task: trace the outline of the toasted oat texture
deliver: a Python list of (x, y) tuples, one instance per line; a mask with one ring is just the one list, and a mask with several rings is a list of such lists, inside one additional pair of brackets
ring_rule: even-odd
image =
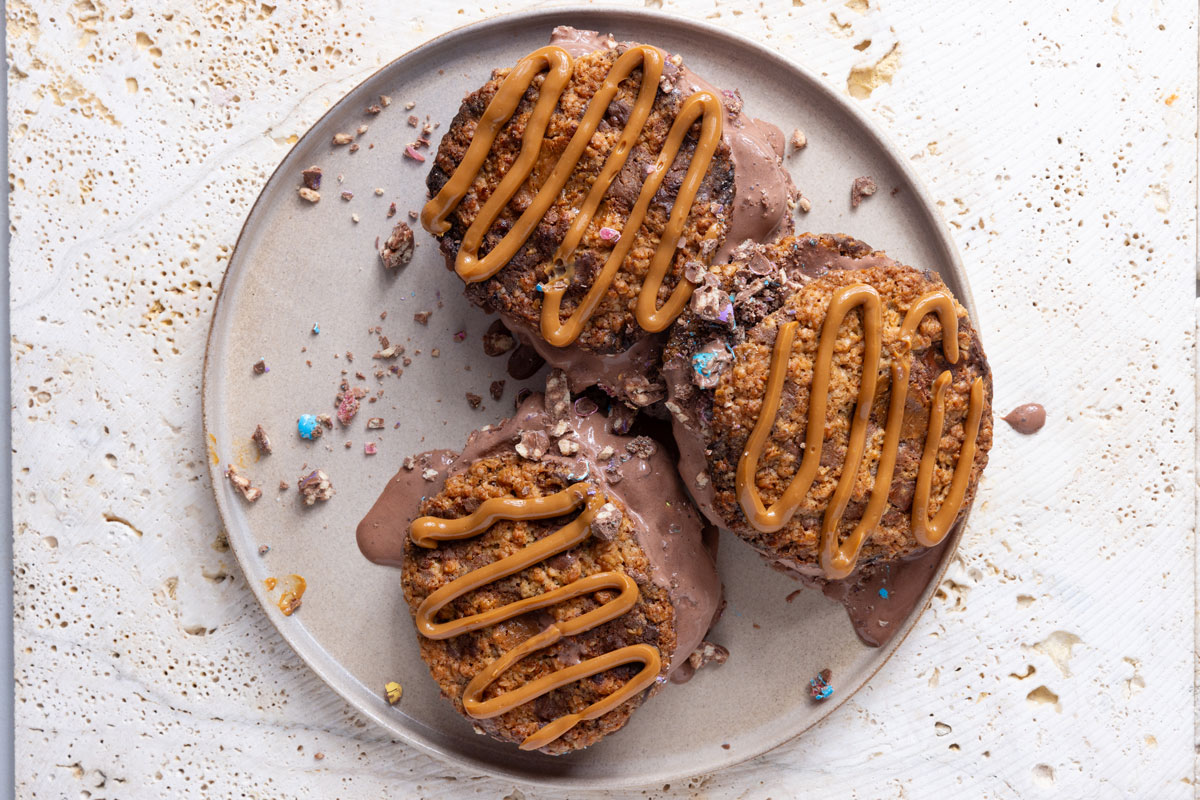
[[(667, 348), (669, 399), (681, 451), (702, 454), (700, 468), (707, 468), (700, 504), (713, 521), (732, 530), (770, 558), (811, 575), (819, 562), (820, 526), (830, 498), (841, 474), (861, 376), (864, 347), (861, 314), (853, 310), (842, 324), (835, 349), (820, 469), (807, 496), (790, 522), (776, 533), (763, 533), (750, 526), (737, 500), (735, 476), (738, 463), (761, 408), (778, 326), (793, 319), (799, 324), (780, 407), (756, 474), (756, 483), (766, 506), (780, 497), (802, 463), (812, 370), (820, 333), (834, 290), (843, 286), (865, 282), (878, 290), (883, 301), (883, 350), (862, 465), (838, 532), (845, 536), (861, 518), (874, 484), (890, 398), (890, 369), (897, 352), (900, 326), (909, 307), (926, 292), (945, 286), (935, 274), (900, 265), (853, 239), (797, 236), (813, 258), (823, 250), (832, 264), (845, 267), (845, 258), (874, 264), (866, 269), (836, 269), (817, 276), (793, 273), (796, 289), (786, 296), (775, 289), (764, 290), (737, 308), (737, 327), (705, 321), (690, 313), (677, 327)], [(954, 376), (947, 394), (945, 424), (932, 484), (929, 515), (937, 512), (948, 490), (963, 439), (971, 385), (977, 376), (984, 378), (986, 401), (963, 509), (970, 506), (992, 442), (991, 374), (979, 337), (958, 303), (959, 363), (950, 365), (942, 351), (940, 322), (935, 315), (926, 316), (917, 331), (896, 467), (883, 517), (863, 547), (858, 564), (898, 558), (922, 549), (911, 533), (910, 515), (915, 479), (926, 436), (934, 381), (946, 369)], [(697, 376), (692, 356), (704, 350), (730, 353), (717, 374)], [(729, 288), (753, 274), (745, 260), (728, 265), (719, 275), (722, 287)], [(777, 256), (796, 253), (789, 241), (773, 256), (777, 266), (785, 260)], [(690, 488), (696, 488), (695, 474), (683, 474)], [(769, 274), (777, 281), (786, 278), (777, 271)]]
[[(618, 618), (525, 657), (490, 687), (484, 697), (490, 698), (562, 668), (627, 645), (645, 643), (671, 654), (676, 644), (675, 611), (665, 590), (651, 583), (646, 555), (637, 544), (631, 515), (626, 512), (611, 541), (591, 536), (575, 547), (512, 576), (491, 583), (452, 602), (443, 613), (442, 619), (458, 618), (548, 592), (586, 576), (609, 570), (622, 571), (637, 579), (641, 594), (638, 604)], [(463, 713), (462, 695), (472, 676), (549, 624), (580, 616), (613, 596), (609, 591), (568, 601), (482, 629), (440, 641), (419, 637), (421, 655), (445, 696)], [(501, 521), (479, 536), (424, 549), (407, 540), (401, 581), (413, 614), (425, 597), (459, 576), (499, 560), (560, 529), (573, 515), (542, 521)], [(570, 484), (557, 464), (524, 460), (508, 451), (476, 461), (466, 471), (449, 477), (442, 492), (422, 502), (422, 514), (451, 518), (465, 517), (488, 498), (511, 496), (530, 498), (557, 493)], [(635, 664), (617, 667), (569, 684), (492, 719), (473, 720), (480, 730), (500, 740), (519, 743), (551, 721), (583, 709), (625, 685), (641, 667)], [(642, 701), (661, 687), (662, 680), (596, 720), (581, 722), (542, 750), (559, 755), (588, 746), (622, 727)], [(664, 657), (661, 678), (665, 678), (669, 659)]]
[[(491, 279), (467, 286), (468, 299), (486, 310), (506, 312), (538, 331), (542, 300), (536, 285), (552, 280), (552, 256), (625, 125), (640, 87), (643, 73), (638, 69), (624, 82), (562, 192), (517, 255)], [(646, 334), (637, 323), (633, 308), (679, 187), (691, 161), (700, 128), (699, 121), (692, 128), (649, 209), (634, 244), (607, 293), (576, 343), (586, 350), (603, 354), (623, 352)], [(621, 231), (688, 92), (673, 88), (659, 91), (649, 117), (624, 166), (611, 185), (574, 255), (574, 272), (560, 312), (564, 319), (574, 311), (608, 258), (615, 242), (600, 238), (601, 227)], [(479, 252), (484, 255), (498, 242), (532, 200), (575, 131), (589, 101), (625, 47), (597, 51), (576, 60), (573, 74), (551, 119), (536, 167), (487, 235)], [(700, 258), (700, 242), (706, 235), (722, 243), (734, 197), (733, 167), (728, 144), (722, 140), (694, 201), (674, 259), (657, 297), (661, 305), (681, 278), (684, 262)], [(519, 151), (527, 119), (537, 99), (543, 76), (537, 77), (510, 121), (502, 130), (471, 189), (448, 220), (451, 227), (439, 243), (448, 265), (452, 269), (463, 235)], [(441, 142), (426, 184), (435, 196), (460, 164), (482, 115), (509, 69), (497, 70), (489, 82), (466, 98)]]

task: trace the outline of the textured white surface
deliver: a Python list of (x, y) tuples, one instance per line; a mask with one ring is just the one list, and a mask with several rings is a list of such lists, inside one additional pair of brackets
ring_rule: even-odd
[[(1050, 422), (1037, 436), (1021, 438), (1001, 424), (971, 528), (934, 607), (871, 686), (806, 737), (741, 767), (646, 793), (677, 797), (900, 796), (1192, 797), (1193, 790), (1194, 343), (1196, 8), (1186, 3), (1090, 2), (1071, 9), (1045, 2), (905, 3), (894, 0), (722, 4), (665, 0), (664, 10), (705, 18), (769, 43), (861, 97), (939, 197), (967, 263), (996, 380), (997, 410), (1036, 400), (1046, 405)], [(90, 0), (67, 3), (9, 1), (8, 34), (12, 255), (17, 792), (28, 797), (348, 796), (505, 797), (513, 784), (459, 773), (388, 739), (355, 714), (290, 653), (251, 596), (224, 542), (207, 483), (198, 401), (203, 339), (225, 260), (259, 186), (295, 138), (351, 85), (404, 50), (452, 27), (526, 4), (280, 3), (168, 2), (159, 12)], [(848, 188), (802, 186), (811, 197)]]

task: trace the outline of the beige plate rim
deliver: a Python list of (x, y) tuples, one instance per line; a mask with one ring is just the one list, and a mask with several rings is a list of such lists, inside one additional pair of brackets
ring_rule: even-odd
[[(980, 329), (979, 318), (962, 262), (945, 222), (919, 176), (878, 125), (856, 105), (830, 87), (817, 73), (742, 35), (703, 22), (650, 10), (600, 6), (581, 8), (560, 6), (493, 16), (446, 32), (399, 56), (359, 82), (312, 125), (305, 138), (327, 118), (339, 112), (356, 88), (408, 59), (470, 31), (510, 24), (515, 20), (545, 26), (569, 13), (578, 26), (604, 30), (607, 19), (664, 24), (696, 33), (697, 38), (747, 49), (771, 66), (794, 73), (807, 84), (807, 88), (855, 120), (880, 149), (892, 157), (892, 166), (903, 175), (929, 219), (938, 239), (936, 245), (960, 288), (955, 294)], [(696, 773), (692, 770), (667, 769), (648, 779), (631, 781), (618, 774), (607, 780), (556, 775), (549, 777), (534, 775), (524, 770), (497, 769), (466, 755), (437, 746), (416, 729), (406, 728), (361, 702), (334, 679), (321, 662), (329, 656), (312, 637), (280, 622), (268, 609), (274, 604), (262, 586), (247, 582), (281, 636), (317, 675), (359, 711), (418, 749), (453, 765), (536, 785), (596, 789), (634, 788), (686, 779)], [(878, 664), (854, 686), (839, 685), (838, 700), (825, 706), (825, 714), (807, 726), (751, 752), (731, 754), (728, 760), (711, 766), (706, 772), (729, 768), (758, 757), (801, 736), (843, 704), (876, 675), (906, 639), (918, 618), (924, 613), (956, 550), (971, 513), (967, 508), (951, 535), (952, 539), (924, 595), (895, 637), (884, 647)], [(225, 296), (228, 269), (222, 277), (207, 336), (203, 365), (201, 408), (205, 446), (209, 440), (215, 396), (213, 344), (223, 305), (232, 301)], [(214, 499), (241, 569), (246, 572), (252, 553), (237, 526), (231, 526), (222, 470), (210, 460), (209, 469)], [(266, 193), (266, 189), (283, 167), (283, 160), (268, 179), (246, 217), (228, 263), (237, 263), (237, 250)]]

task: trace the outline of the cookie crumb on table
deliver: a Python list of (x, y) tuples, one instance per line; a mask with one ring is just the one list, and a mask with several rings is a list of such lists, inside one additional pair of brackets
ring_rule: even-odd
[(874, 180), (869, 176), (862, 176), (854, 179), (851, 189), (851, 202), (852, 208), (857, 208), (865, 198), (876, 193), (878, 187)]
[(318, 469), (299, 479), (297, 485), (300, 492), (300, 496), (305, 506), (311, 506), (319, 501), (324, 502), (329, 500), (334, 492), (331, 482), (327, 474)]
[(399, 222), (395, 226), (379, 252), (380, 258), (384, 267), (390, 270), (394, 270), (406, 265), (411, 261), (415, 248), (415, 238), (412, 230), (405, 222)]

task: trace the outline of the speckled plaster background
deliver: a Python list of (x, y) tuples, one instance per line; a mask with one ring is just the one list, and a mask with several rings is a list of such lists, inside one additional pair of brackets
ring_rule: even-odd
[[(870, 0), (713, 3), (666, 0), (646, 3), (741, 31), (818, 70), (883, 124), (937, 196), (968, 266), (995, 375), (997, 409), (1037, 400), (1049, 409), (1046, 429), (1025, 439), (1001, 425), (972, 526), (930, 612), (872, 685), (806, 737), (744, 766), (643, 793), (655, 797), (1100, 797), (1194, 797), (1194, 745), (1196, 4), (1181, 1), (989, 2)], [(349, 709), (284, 644), (250, 594), (226, 544), (210, 493), (200, 426), (199, 385), (207, 324), (227, 256), (259, 187), (296, 138), (348, 88), (403, 51), (453, 27), (529, 3), (207, 2), (8, 1), (7, 7), (10, 159), (17, 788), (20, 797), (551, 797), (550, 793), (455, 771), (388, 738)], [(846, 187), (802, 187), (810, 196)]]

